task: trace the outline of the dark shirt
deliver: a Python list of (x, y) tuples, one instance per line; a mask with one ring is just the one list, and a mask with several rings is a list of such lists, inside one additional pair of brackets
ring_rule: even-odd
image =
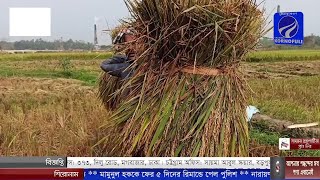
[(104, 61), (101, 65), (101, 69), (107, 73), (113, 76), (121, 78), (126, 78), (130, 76), (132, 71), (130, 68), (128, 68), (132, 62), (128, 56), (122, 55), (116, 55), (111, 58)]

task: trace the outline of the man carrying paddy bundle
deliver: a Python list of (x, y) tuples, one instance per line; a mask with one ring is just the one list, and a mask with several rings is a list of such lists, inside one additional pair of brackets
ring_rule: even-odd
[[(113, 76), (123, 79), (128, 77), (131, 75), (131, 71), (127, 69), (133, 61), (134, 59), (134, 54), (133, 50), (129, 49), (125, 51), (125, 55), (114, 55), (113, 57), (102, 62), (101, 67), (102, 70), (107, 73)], [(117, 52), (121, 46), (125, 46), (125, 43), (132, 41), (134, 38), (133, 33), (129, 30), (131, 29), (127, 29), (120, 31), (120, 32), (114, 39), (113, 43), (116, 47)]]
[[(133, 28), (137, 39), (124, 44), (129, 49), (134, 49), (135, 58), (131, 67), (127, 52), (125, 57), (118, 61), (111, 59), (100, 66), (106, 72), (102, 76), (99, 86), (100, 96), (106, 106), (110, 107), (110, 115), (99, 129), (104, 135), (97, 145), (102, 144), (103, 156), (125, 157), (244, 157), (249, 155), (250, 138), (246, 115), (247, 99), (247, 84), (241, 71), (240, 66), (250, 52), (255, 50), (256, 44), (263, 34), (264, 17), (255, 0), (224, 0), (220, 1), (214, 0), (203, 1), (199, 0), (192, 1), (186, 0), (178, 1), (164, 0), (160, 1), (152, 0), (132, 1), (126, 0), (131, 16), (129, 21), (124, 21), (123, 26), (129, 26)], [(135, 68), (133, 75), (120, 73)], [(130, 81), (121, 81), (121, 78), (130, 76)], [(121, 62), (128, 63), (129, 67), (125, 69), (126, 65), (120, 66)], [(114, 75), (120, 78), (113, 77), (108, 74)], [(132, 48), (128, 46), (137, 46)]]

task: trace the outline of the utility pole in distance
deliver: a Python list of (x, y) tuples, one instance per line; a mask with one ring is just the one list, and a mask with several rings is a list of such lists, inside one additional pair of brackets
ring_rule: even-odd
[(98, 39), (97, 29), (98, 17), (95, 17), (94, 30), (94, 44), (95, 50), (99, 50)]
[(278, 5), (277, 9), (277, 13), (280, 13), (280, 5)]
[(60, 47), (59, 49), (62, 51), (64, 51), (63, 38), (62, 36), (59, 41)]

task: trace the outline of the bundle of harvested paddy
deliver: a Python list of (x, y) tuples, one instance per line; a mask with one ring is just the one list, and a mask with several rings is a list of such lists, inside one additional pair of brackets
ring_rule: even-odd
[(115, 77), (112, 76), (104, 72), (104, 73), (101, 74), (99, 81), (99, 90), (98, 95), (106, 109), (110, 111), (114, 110), (117, 106), (118, 103), (119, 105), (119, 96), (118, 96), (115, 94), (120, 88), (122, 84), (121, 80), (119, 78)]
[(128, 23), (135, 30), (136, 40), (130, 44), (136, 51), (136, 59), (132, 66), (136, 70), (133, 76), (122, 85), (115, 95), (121, 98), (113, 114), (102, 128), (107, 133), (104, 142), (106, 146), (106, 155), (113, 156), (248, 156), (249, 137), (245, 113), (246, 105), (246, 84), (238, 68), (241, 62), (252, 48), (253, 50), (262, 34), (263, 14), (254, 0), (125, 0), (132, 16), (132, 20)]

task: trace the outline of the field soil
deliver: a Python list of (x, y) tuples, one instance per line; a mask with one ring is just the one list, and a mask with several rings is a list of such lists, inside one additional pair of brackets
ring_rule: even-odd
[(290, 62), (275, 62), (269, 63), (271, 62), (257, 63), (243, 63), (242, 67), (244, 71), (247, 78), (267, 79), (288, 78), (292, 77), (311, 76), (315, 76), (320, 75), (320, 61), (294, 61)]

